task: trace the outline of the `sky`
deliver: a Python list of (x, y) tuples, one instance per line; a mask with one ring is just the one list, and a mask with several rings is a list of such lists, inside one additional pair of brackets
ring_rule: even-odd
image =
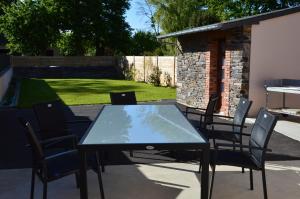
[(151, 25), (147, 24), (147, 18), (138, 13), (139, 11), (139, 6), (140, 8), (139, 2), (142, 3), (145, 1), (143, 0), (130, 0), (130, 8), (126, 13), (126, 20), (134, 31), (141, 30), (145, 31), (149, 31), (150, 30), (150, 26)]

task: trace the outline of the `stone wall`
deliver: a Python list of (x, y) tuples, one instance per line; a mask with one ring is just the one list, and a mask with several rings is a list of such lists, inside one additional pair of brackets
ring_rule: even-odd
[(244, 97), (248, 98), (249, 84), (249, 75), (250, 57), (251, 35), (251, 27), (245, 27), (232, 30), (232, 37), (227, 40), (228, 51), (229, 49), (231, 53), (230, 60), (230, 69), (231, 67), (229, 98), (229, 115), (233, 115), (234, 113), (240, 97)]
[(218, 74), (217, 68), (218, 62), (219, 41), (225, 40), (224, 86), (224, 94), (221, 101), (222, 107), (220, 107), (220, 111), (226, 115), (233, 115), (237, 105), (241, 96), (248, 97), (250, 55), (251, 31), (251, 27), (244, 27), (221, 31), (214, 31), (206, 33), (201, 33), (179, 37), (178, 42), (183, 53), (179, 55), (177, 61), (177, 102), (197, 107), (206, 108), (207, 103), (210, 95), (219, 89), (217, 78)]
[(183, 54), (179, 54), (177, 58), (177, 101), (180, 103), (197, 107), (205, 108), (206, 106), (205, 92), (206, 80), (206, 75), (205, 71), (206, 69), (207, 47), (207, 43), (204, 41), (199, 41), (197, 46), (193, 45), (193, 39), (189, 39), (185, 40), (184, 38), (181, 40), (179, 40)]

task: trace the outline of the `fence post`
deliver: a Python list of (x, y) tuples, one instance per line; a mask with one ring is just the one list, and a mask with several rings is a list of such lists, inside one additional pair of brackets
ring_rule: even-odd
[(145, 61), (145, 54), (144, 57), (144, 63), (143, 67), (144, 71), (144, 82), (146, 82), (146, 74)]
[(175, 75), (176, 71), (176, 56), (174, 56), (173, 69), (173, 86), (175, 86), (175, 82), (176, 74)]

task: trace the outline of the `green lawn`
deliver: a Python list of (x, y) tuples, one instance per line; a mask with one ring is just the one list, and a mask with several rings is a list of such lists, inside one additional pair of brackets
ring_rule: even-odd
[(110, 103), (109, 92), (134, 91), (136, 92), (137, 101), (150, 101), (164, 99), (175, 99), (176, 95), (175, 88), (159, 87), (155, 87), (151, 85), (132, 81), (103, 79), (23, 79), (21, 83), (21, 90), (18, 107), (30, 107), (35, 103), (57, 99), (63, 100), (65, 104), (70, 105), (89, 104)]

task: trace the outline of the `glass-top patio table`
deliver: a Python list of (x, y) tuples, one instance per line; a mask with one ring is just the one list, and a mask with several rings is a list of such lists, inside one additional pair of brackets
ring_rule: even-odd
[(175, 105), (106, 105), (100, 112), (94, 122), (83, 137), (78, 145), (81, 158), (81, 174), (80, 193), (81, 199), (88, 199), (86, 168), (86, 152), (93, 150), (101, 150), (105, 151), (116, 150), (122, 151), (129, 150), (160, 150), (193, 149), (202, 150), (202, 161), (201, 188), (201, 199), (208, 199), (208, 191), (209, 171), (208, 167), (209, 161), (209, 143), (202, 135), (198, 133)]

